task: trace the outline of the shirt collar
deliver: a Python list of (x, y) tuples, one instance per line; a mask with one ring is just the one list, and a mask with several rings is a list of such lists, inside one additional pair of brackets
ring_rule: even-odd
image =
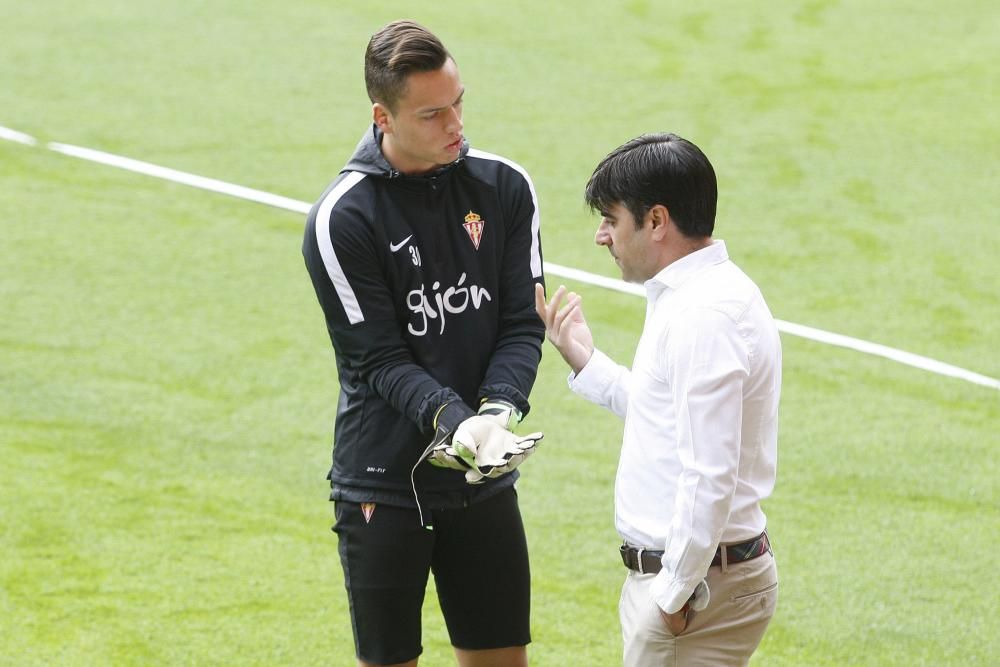
[(648, 300), (653, 301), (666, 289), (678, 289), (688, 280), (705, 269), (730, 260), (724, 240), (716, 239), (710, 245), (689, 254), (673, 262), (644, 283)]

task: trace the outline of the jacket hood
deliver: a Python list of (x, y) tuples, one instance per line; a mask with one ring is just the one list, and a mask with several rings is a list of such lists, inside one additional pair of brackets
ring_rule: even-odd
[[(359, 172), (385, 178), (395, 178), (403, 175), (388, 162), (381, 150), (382, 131), (373, 123), (359, 141), (351, 158), (341, 173), (351, 171)], [(463, 160), (469, 151), (469, 142), (464, 137), (458, 159), (454, 162), (441, 168), (437, 173), (450, 169), (453, 165)]]

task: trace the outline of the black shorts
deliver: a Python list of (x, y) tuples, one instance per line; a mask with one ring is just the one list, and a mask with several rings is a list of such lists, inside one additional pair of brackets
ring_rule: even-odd
[(529, 644), (530, 576), (525, 535), (514, 489), (510, 488), (467, 508), (433, 511), (433, 529), (423, 528), (416, 509), (336, 501), (335, 511), (338, 546), (349, 602), (357, 658), (377, 665), (409, 661), (421, 654), (421, 611), (429, 571), (433, 571), (440, 605), (453, 647), (471, 650), (523, 646)]

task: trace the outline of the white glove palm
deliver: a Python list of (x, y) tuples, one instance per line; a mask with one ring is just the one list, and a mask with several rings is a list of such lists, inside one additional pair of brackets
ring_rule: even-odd
[(469, 468), (466, 473), (467, 482), (471, 484), (481, 483), (484, 478), (495, 478), (512, 471), (535, 450), (537, 444), (543, 437), (543, 433), (533, 433), (526, 436), (517, 436), (504, 428), (490, 417), (477, 415), (467, 419), (460, 424), (452, 437), (451, 446), (455, 454), (467, 464)]

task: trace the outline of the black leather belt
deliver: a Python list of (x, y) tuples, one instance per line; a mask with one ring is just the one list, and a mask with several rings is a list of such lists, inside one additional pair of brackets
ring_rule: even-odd
[[(746, 542), (721, 546), (717, 549), (710, 566), (721, 566), (723, 559), (723, 549), (725, 549), (726, 563), (732, 564), (751, 560), (771, 551), (766, 531)], [(620, 552), (624, 565), (628, 568), (643, 574), (654, 574), (660, 571), (662, 566), (661, 561), (664, 552), (660, 550), (652, 550), (630, 546), (624, 543), (620, 548)]]

